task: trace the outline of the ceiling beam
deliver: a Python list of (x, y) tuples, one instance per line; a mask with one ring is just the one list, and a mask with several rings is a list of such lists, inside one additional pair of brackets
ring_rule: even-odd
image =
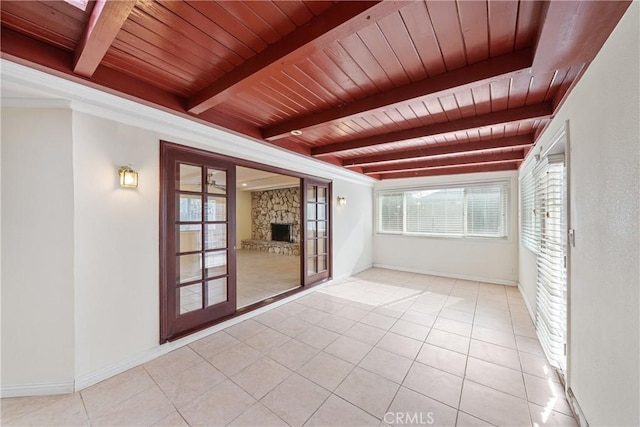
[(311, 155), (318, 157), (363, 148), (426, 137), (430, 137), (475, 129), (487, 126), (492, 126), (521, 120), (538, 119), (550, 117), (553, 112), (551, 102), (538, 104), (471, 117), (464, 118), (457, 120), (393, 132), (347, 141), (329, 144), (312, 148)]
[(535, 49), (532, 69), (534, 74), (544, 73), (592, 61), (631, 3), (631, 1), (551, 1), (545, 3), (544, 18)]
[(136, 3), (136, 0), (96, 0), (90, 16), (83, 33), (75, 53), (73, 72), (86, 77), (91, 77), (96, 70)]
[(188, 105), (188, 112), (198, 114), (221, 103), (260, 81), (269, 75), (276, 73), (321, 50), (340, 39), (352, 34), (407, 5), (406, 1), (347, 1), (338, 2), (326, 11), (315, 17), (305, 25), (298, 28), (222, 77), (190, 98)]
[(533, 57), (533, 52), (530, 48), (494, 58), (397, 88), (373, 96), (358, 100), (338, 108), (333, 108), (290, 120), (263, 130), (263, 137), (270, 141), (289, 136), (291, 131), (309, 129), (339, 121), (344, 121), (363, 114), (369, 114), (390, 109), (404, 103), (450, 95), (459, 91), (515, 76), (521, 73), (529, 73)]
[(380, 175), (378, 179), (391, 179), (408, 178), (430, 176), (436, 176), (473, 173), (491, 172), (517, 170), (520, 162), (518, 161), (513, 161), (513, 162), (493, 164), (470, 165), (447, 167), (435, 168), (424, 170), (404, 172), (398, 172)]
[(343, 166), (350, 168), (382, 163), (388, 163), (411, 159), (415, 160), (438, 156), (454, 154), (468, 154), (479, 151), (509, 148), (521, 148), (533, 146), (534, 138), (533, 134), (469, 142), (460, 143), (443, 146), (439, 145), (431, 146), (427, 146), (418, 149), (403, 151), (395, 151), (383, 154), (364, 156), (346, 159), (343, 160)]
[(524, 149), (520, 149), (514, 151), (498, 153), (463, 155), (432, 159), (390, 164), (375, 165), (363, 168), (363, 173), (368, 175), (373, 174), (382, 174), (432, 169), (440, 167), (445, 167), (480, 164), (490, 164), (518, 161), (522, 161), (525, 156)]

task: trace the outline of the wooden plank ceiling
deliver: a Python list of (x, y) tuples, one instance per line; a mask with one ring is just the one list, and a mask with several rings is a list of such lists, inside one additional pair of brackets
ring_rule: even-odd
[(171, 111), (194, 120), (224, 128), (381, 179), (516, 169), (586, 66), (592, 60), (631, 2), (579, 1), (380, 1), (202, 1), (150, 0), (89, 1), (85, 10), (77, 7), (83, 1), (1, 1), (1, 43), (2, 57)]

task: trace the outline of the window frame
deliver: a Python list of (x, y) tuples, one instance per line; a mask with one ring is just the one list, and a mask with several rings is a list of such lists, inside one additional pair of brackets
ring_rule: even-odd
[[(382, 189), (375, 192), (375, 233), (378, 235), (401, 236), (436, 239), (471, 240), (487, 240), (495, 242), (510, 242), (513, 234), (511, 228), (512, 220), (512, 183), (511, 177), (487, 181), (464, 182), (438, 185), (428, 185), (396, 188)], [(407, 230), (407, 193), (419, 191), (426, 191), (452, 189), (458, 189), (463, 188), (463, 217), (462, 234), (413, 232)], [(486, 236), (474, 234), (468, 234), (468, 212), (467, 189), (472, 188), (485, 187), (494, 185), (504, 188), (501, 193), (506, 199), (501, 201), (503, 228), (504, 236)], [(381, 198), (387, 195), (397, 195), (402, 194), (402, 214), (401, 223), (402, 231), (382, 230), (382, 207)]]

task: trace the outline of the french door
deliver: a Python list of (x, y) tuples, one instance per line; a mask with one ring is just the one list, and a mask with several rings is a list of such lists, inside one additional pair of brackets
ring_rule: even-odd
[(236, 312), (235, 223), (235, 164), (201, 152), (163, 143), (161, 149), (162, 176), (161, 233), (161, 343), (179, 337)]
[(331, 209), (331, 182), (312, 179), (303, 179), (303, 192), (304, 196), (303, 211), (303, 216), (305, 223), (304, 232), (303, 267), (305, 287), (311, 286), (329, 278), (331, 273), (331, 264), (332, 260), (330, 243)]

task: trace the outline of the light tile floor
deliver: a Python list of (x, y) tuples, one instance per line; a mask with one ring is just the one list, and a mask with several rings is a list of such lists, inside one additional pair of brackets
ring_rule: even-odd
[(239, 249), (237, 253), (237, 306), (242, 307), (274, 296), (300, 286), (300, 257), (270, 253), (268, 252)]
[(513, 426), (576, 426), (561, 386), (544, 359), (531, 321), (517, 288), (372, 268), (345, 281), (327, 287), (224, 330), (72, 395), (2, 399), (2, 425), (137, 425), (180, 426), (191, 425), (280, 426), (288, 425), (331, 426), (427, 425), (460, 426), (500, 425)]

